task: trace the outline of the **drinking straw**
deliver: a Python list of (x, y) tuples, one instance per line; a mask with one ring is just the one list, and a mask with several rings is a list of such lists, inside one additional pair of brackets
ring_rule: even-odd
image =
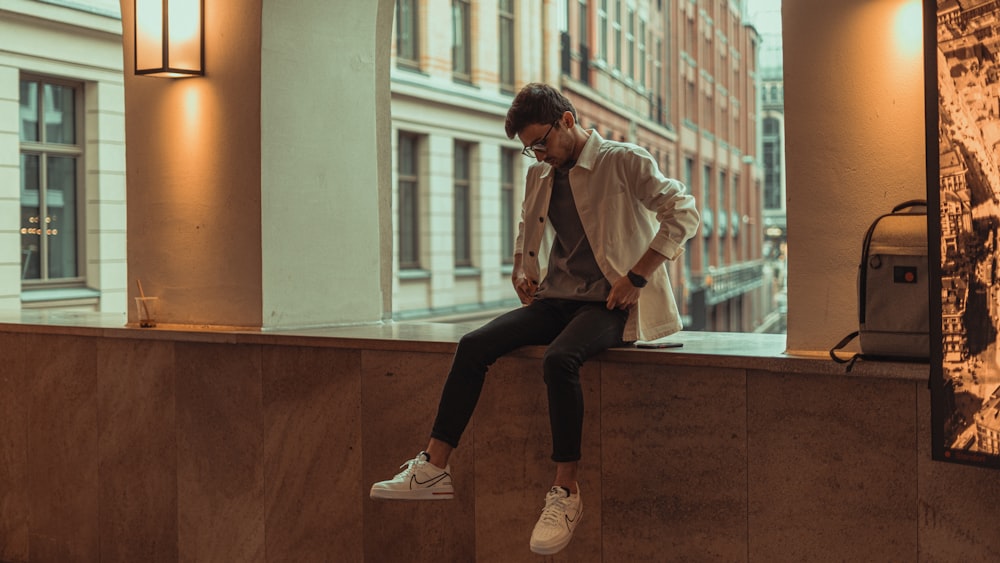
[[(142, 307), (145, 314), (145, 319), (150, 317), (147, 304), (145, 299), (145, 295), (142, 286), (141, 282), (137, 277), (136, 281), (138, 288), (140, 294)], [(140, 318), (140, 324), (142, 322)]]

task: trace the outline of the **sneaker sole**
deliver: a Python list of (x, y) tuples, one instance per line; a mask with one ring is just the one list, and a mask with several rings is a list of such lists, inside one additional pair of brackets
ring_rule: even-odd
[(454, 498), (454, 490), (440, 487), (429, 489), (419, 489), (399, 491), (387, 489), (380, 489), (372, 488), (370, 494), (370, 498), (376, 500), (450, 500)]
[(534, 553), (540, 555), (553, 555), (563, 550), (569, 544), (572, 539), (572, 534), (566, 541), (559, 544), (551, 545), (530, 545), (530, 550)]
[(560, 545), (548, 546), (541, 546), (531, 545), (530, 548), (531, 552), (540, 555), (553, 555), (563, 550), (571, 541), (568, 540)]

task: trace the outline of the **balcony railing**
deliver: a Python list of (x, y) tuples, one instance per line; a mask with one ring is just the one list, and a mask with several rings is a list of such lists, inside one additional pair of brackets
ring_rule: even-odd
[(701, 276), (692, 276), (693, 288), (703, 288), (705, 293), (705, 305), (712, 306), (746, 293), (763, 285), (765, 281), (764, 277), (765, 263), (763, 259), (726, 266), (721, 268), (709, 267), (707, 272)]

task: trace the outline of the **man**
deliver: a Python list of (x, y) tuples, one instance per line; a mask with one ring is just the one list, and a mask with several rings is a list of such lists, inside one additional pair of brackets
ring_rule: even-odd
[(637, 340), (652, 340), (682, 329), (663, 262), (677, 258), (700, 224), (694, 201), (680, 182), (663, 177), (650, 153), (636, 145), (605, 140), (595, 131), (582, 129), (570, 101), (554, 88), (538, 83), (525, 86), (516, 96), (508, 112), (505, 127), (508, 138), (516, 136), (526, 145), (522, 153), (537, 160), (528, 170), (522, 216), (515, 247), (512, 283), (523, 305), (461, 338), (444, 388), (428, 446), (393, 479), (372, 485), (372, 499), (449, 499), (454, 496), (449, 458), (472, 415), (491, 363), (522, 345), (548, 345), (541, 365), (547, 390), (556, 474), (530, 541), (531, 550), (542, 555), (556, 553), (568, 544), (583, 512), (577, 477), (583, 418), (583, 395), (578, 371), (585, 360), (604, 350)]

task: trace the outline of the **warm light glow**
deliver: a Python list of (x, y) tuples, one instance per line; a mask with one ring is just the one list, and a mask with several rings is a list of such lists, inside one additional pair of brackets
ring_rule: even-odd
[(203, 41), (202, 0), (135, 0), (135, 74), (163, 77), (180, 77), (204, 74), (203, 63)]
[(158, 0), (136, 0), (135, 5), (136, 31), (136, 69), (156, 68), (163, 65), (163, 39), (162, 2)]
[(896, 14), (893, 29), (895, 41), (900, 55), (905, 58), (922, 53), (923, 40), (923, 23), (922, 4), (921, 0), (909, 0), (901, 5)]

